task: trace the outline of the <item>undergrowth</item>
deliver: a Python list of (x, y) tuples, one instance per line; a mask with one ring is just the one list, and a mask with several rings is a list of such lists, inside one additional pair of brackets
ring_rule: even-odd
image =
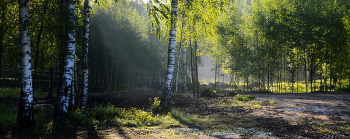
[(0, 88), (0, 98), (20, 98), (20, 88)]
[(246, 101), (255, 100), (255, 96), (245, 95), (247, 96), (237, 95), (233, 97), (236, 98), (234, 99), (241, 101)]
[[(30, 130), (30, 134), (38, 135), (39, 134), (51, 134), (57, 130), (70, 130), (75, 129), (79, 127), (92, 127), (96, 125), (105, 127), (109, 126), (120, 127), (129, 127), (152, 126), (163, 125), (178, 123), (177, 121), (172, 118), (172, 114), (170, 112), (162, 115), (157, 114), (153, 114), (151, 110), (138, 109), (133, 107), (129, 108), (118, 108), (113, 105), (109, 104), (105, 105), (95, 103), (94, 106), (87, 110), (83, 108), (77, 109), (69, 112), (68, 118), (60, 123), (53, 122), (53, 108), (35, 108), (34, 113), (35, 111), (34, 117), (36, 121), (36, 126)], [(15, 110), (3, 104), (0, 104), (0, 132), (8, 132), (16, 128), (16, 121), (18, 110)], [(158, 98), (155, 98), (153, 104), (159, 106), (159, 102)]]
[(6, 130), (7, 129), (11, 129), (15, 127), (16, 123), (16, 121), (18, 110), (11, 109), (11, 108), (4, 105), (5, 104), (0, 104), (0, 131)]

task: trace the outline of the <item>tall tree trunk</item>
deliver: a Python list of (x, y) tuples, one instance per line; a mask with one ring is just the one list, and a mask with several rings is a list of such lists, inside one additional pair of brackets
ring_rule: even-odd
[(85, 0), (84, 3), (84, 22), (83, 37), (82, 54), (83, 52), (82, 59), (82, 76), (83, 80), (82, 93), (82, 107), (87, 108), (88, 90), (88, 80), (89, 76), (88, 65), (88, 54), (89, 36), (89, 25), (90, 9), (89, 0)]
[[(106, 76), (105, 85), (107, 85), (107, 90), (109, 90), (110, 89), (109, 82), (108, 66), (108, 62), (107, 51), (105, 51), (105, 56), (106, 64), (105, 62), (106, 67), (106, 71), (105, 72)], [(128, 77), (130, 78), (130, 76)], [(129, 80), (130, 83), (130, 79)]]
[(218, 89), (217, 88), (217, 84), (216, 79), (218, 70), (217, 66), (218, 68), (218, 59), (216, 59), (215, 66), (215, 70), (214, 83), (214, 90)]
[(21, 60), (20, 69), (21, 67), (21, 99), (19, 108), (19, 112), (17, 118), (17, 125), (20, 127), (26, 127), (35, 126), (34, 114), (33, 103), (33, 92), (32, 81), (31, 60), (30, 35), (29, 31), (28, 33), (29, 27), (29, 13), (28, 0), (19, 0), (19, 12), (20, 30)]
[[(54, 119), (56, 122), (60, 122), (68, 117), (68, 109), (69, 101), (71, 90), (73, 71), (73, 69), (75, 57), (75, 36), (74, 38), (75, 33), (74, 29), (68, 33), (68, 38), (66, 50), (65, 59), (66, 64), (64, 67), (64, 72), (62, 76), (62, 85), (59, 94), (58, 99), (58, 103), (55, 109), (56, 112), (54, 116), (55, 116)], [(75, 22), (74, 18), (76, 14), (75, 7), (75, 1), (73, 1), (73, 2), (69, 4), (69, 10), (70, 12), (69, 17), (70, 15), (70, 20), (72, 20), (73, 26), (75, 26)]]
[(73, 73), (72, 81), (71, 92), (70, 98), (69, 101), (70, 99), (69, 107), (69, 111), (70, 111), (75, 108), (75, 100), (76, 92), (75, 88), (77, 84), (76, 83), (77, 78), (76, 80), (77, 71), (76, 66), (77, 62), (78, 61), (74, 60)]
[(174, 96), (176, 96), (178, 88), (178, 81), (179, 67), (180, 69), (179, 65), (180, 61), (179, 63), (180, 59), (181, 51), (181, 47), (179, 47), (178, 55), (177, 66), (176, 70), (175, 85), (175, 89)]
[[(262, 65), (263, 65), (263, 73), (262, 73), (262, 87), (265, 92), (267, 89), (266, 89), (266, 86), (265, 83), (267, 82), (265, 81), (265, 76), (266, 76), (266, 65), (265, 65), (265, 61), (263, 60), (263, 64)], [(265, 59), (265, 58), (264, 58)]]
[(169, 33), (170, 39), (169, 37), (168, 51), (168, 55), (167, 68), (165, 81), (163, 90), (163, 94), (160, 107), (163, 109), (168, 106), (169, 106), (170, 100), (171, 94), (170, 96), (171, 90), (171, 82), (173, 77), (174, 67), (175, 51), (176, 33), (176, 26), (175, 22), (177, 17), (177, 9), (178, 1), (176, 0), (171, 0), (171, 27)]
[(308, 92), (307, 89), (308, 88), (307, 83), (307, 65), (306, 60), (307, 62), (306, 57), (306, 55), (304, 51), (304, 58), (305, 56), (304, 63), (304, 68), (305, 66), (304, 71), (304, 78), (306, 90), (305, 94), (306, 93)]
[(199, 86), (198, 71), (198, 67), (197, 54), (196, 56), (197, 52), (197, 47), (198, 49), (197, 43), (197, 39), (195, 42), (195, 49), (194, 54), (195, 58), (195, 62), (196, 76), (196, 88), (197, 96), (199, 96)]
[(192, 79), (191, 77), (192, 81), (192, 89), (193, 97), (195, 97), (195, 93), (194, 82), (195, 81), (194, 77), (193, 62), (193, 49), (191, 45), (191, 40), (190, 43), (190, 48), (191, 52), (190, 50), (191, 56), (191, 62), (190, 60), (191, 68), (191, 75)]
[(118, 67), (119, 63), (118, 64), (119, 60), (119, 56), (118, 58), (119, 54), (119, 50), (117, 47), (117, 61), (116, 65), (117, 63), (116, 67), (115, 80), (115, 90), (117, 90), (117, 85), (118, 77), (117, 79), (118, 75), (117, 77), (118, 73), (117, 75), (118, 71)]
[(49, 71), (49, 90), (48, 97), (49, 99), (53, 99), (54, 82), (53, 84), (54, 81), (53, 78), (54, 73), (53, 75), (53, 68), (54, 67), (50, 66)]
[[(267, 83), (268, 81), (267, 86), (268, 84), (267, 88), (269, 89), (266, 89), (270, 91), (270, 65), (268, 63), (267, 71), (268, 69), (267, 73), (268, 71), (267, 76)], [(272, 93), (273, 91), (274, 90), (271, 91)]]
[[(40, 55), (39, 51), (41, 36), (41, 35), (43, 31), (44, 22), (44, 18), (45, 12), (48, 10), (44, 10), (43, 14), (41, 15), (42, 17), (42, 19), (39, 31), (37, 38), (37, 42), (36, 46), (35, 57), (34, 67), (33, 80), (33, 91), (35, 90), (36, 84), (37, 83), (36, 78), (38, 69), (39, 53)], [(40, 85), (39, 86), (40, 88)]]
[[(184, 93), (187, 93), (187, 66), (186, 62), (187, 64), (186, 59), (186, 49), (183, 49), (183, 72), (184, 76), (183, 74), (184, 78), (184, 88), (183, 86)], [(188, 94), (187, 94), (188, 96), (190, 95)]]
[(310, 53), (310, 69), (309, 73), (310, 71), (310, 76), (309, 80), (310, 82), (311, 92), (313, 92), (313, 59), (312, 52), (308, 52)]
[[(284, 93), (281, 91), (283, 91), (282, 82), (282, 70), (283, 68), (284, 67), (281, 67), (280, 72), (280, 93)], [(280, 62), (281, 66), (282, 66), (283, 66), (282, 59), (282, 56), (281, 57), (280, 61), (281, 60)], [(283, 50), (282, 49), (282, 51), (283, 51)], [(282, 55), (282, 52), (281, 54)]]
[(182, 43), (183, 29), (185, 21), (184, 18), (185, 20), (185, 14), (186, 10), (184, 10), (183, 18), (182, 23), (181, 34), (180, 43), (178, 57), (177, 65), (177, 69), (175, 83), (176, 84), (175, 93), (174, 95), (175, 97), (178, 89), (178, 77), (180, 65), (180, 57), (182, 49)]
[[(0, 32), (0, 87), (2, 87), (2, 83), (1, 79), (2, 75), (1, 68), (2, 70), (2, 64), (3, 48), (3, 40), (2, 42), (4, 35), (4, 29), (3, 31), (4, 25), (6, 23), (2, 22), (6, 19), (5, 18), (7, 10), (7, 6), (3, 6), (5, 7), (4, 8), (2, 12), (1, 19), (2, 23), (1, 21)], [(6, 3), (4, 4), (6, 5)]]

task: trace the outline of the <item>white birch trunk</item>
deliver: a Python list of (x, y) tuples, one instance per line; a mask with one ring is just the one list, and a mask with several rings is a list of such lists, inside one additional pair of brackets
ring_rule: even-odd
[(176, 84), (175, 93), (174, 95), (175, 97), (178, 89), (178, 78), (180, 62), (182, 47), (182, 42), (183, 30), (185, 18), (185, 11), (187, 10), (184, 10), (183, 18), (182, 23), (181, 36), (179, 50), (178, 57), (177, 66), (176, 78), (175, 80)]
[(86, 108), (87, 107), (88, 89), (88, 53), (89, 35), (89, 11), (90, 9), (89, 0), (85, 0), (84, 5), (84, 22), (83, 39), (83, 69), (82, 74), (83, 78), (82, 99), (82, 107)]
[(175, 23), (177, 16), (177, 7), (178, 1), (176, 0), (171, 0), (171, 9), (172, 7), (171, 14), (172, 14), (170, 31), (169, 32), (170, 37), (168, 45), (168, 56), (167, 67), (166, 76), (163, 89), (163, 94), (161, 102), (161, 108), (163, 109), (169, 105), (171, 94), (170, 96), (171, 90), (171, 81), (173, 77), (174, 67), (175, 51), (176, 33), (176, 28)]
[(181, 41), (180, 43), (178, 55), (177, 68), (175, 82), (176, 87), (175, 85), (175, 91), (174, 95), (175, 97), (178, 89), (178, 78), (179, 70), (180, 66), (179, 68), (180, 59), (181, 51), (182, 50), (181, 45)]
[(75, 87), (77, 86), (76, 81), (77, 80), (76, 76), (77, 72), (76, 67), (76, 60), (74, 61), (73, 72), (72, 82), (71, 93), (71, 98), (70, 102), (71, 100), (70, 106), (71, 104), (70, 109), (70, 110), (75, 108), (75, 98), (76, 92)]
[(29, 29), (29, 11), (28, 0), (19, 0), (19, 10), (20, 32), (20, 42), (21, 50), (20, 48), (21, 56), (21, 66), (20, 64), (21, 72), (21, 98), (17, 120), (17, 125), (20, 127), (24, 127), (35, 126), (34, 114), (33, 103), (33, 94), (32, 79), (31, 56), (30, 39), (30, 35), (28, 31)]
[[(60, 90), (60, 94), (58, 100), (59, 101), (56, 114), (55, 120), (59, 122), (66, 118), (67, 118), (68, 111), (68, 107), (71, 90), (73, 74), (74, 63), (75, 59), (75, 40), (74, 36), (75, 34), (73, 30), (72, 32), (68, 33), (68, 38), (65, 59), (66, 64), (64, 67), (64, 71), (62, 79), (62, 85)], [(70, 20), (74, 20), (71, 22), (75, 24), (74, 18), (76, 13), (75, 8), (75, 2), (70, 4), (69, 5), (69, 9), (71, 12), (70, 17), (71, 15)]]

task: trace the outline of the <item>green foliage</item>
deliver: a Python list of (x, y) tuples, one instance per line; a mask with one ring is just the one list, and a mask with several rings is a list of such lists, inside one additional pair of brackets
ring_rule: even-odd
[[(108, 104), (106, 107), (104, 107), (101, 105), (95, 107), (91, 109), (90, 108), (90, 113), (91, 113), (93, 117), (99, 120), (105, 120), (117, 117), (120, 117), (120, 113), (121, 113), (120, 109), (115, 108), (113, 105)], [(79, 112), (78, 110), (77, 112)]]
[(8, 130), (13, 128), (16, 127), (16, 122), (18, 110), (15, 110), (3, 104), (0, 104), (0, 131)]
[(337, 91), (343, 91), (350, 92), (350, 88), (346, 87), (348, 88), (339, 88), (335, 90)]
[[(127, 126), (131, 127), (142, 126), (151, 126), (161, 124), (161, 119), (166, 118), (171, 118), (171, 115), (154, 116), (152, 112), (147, 112), (143, 110), (131, 107), (130, 109), (122, 108), (117, 108), (112, 105), (102, 106), (101, 105), (90, 109), (89, 112), (91, 118), (99, 121), (103, 121), (106, 120), (111, 122), (120, 126)], [(75, 111), (76, 115), (81, 115), (80, 111)], [(75, 116), (76, 118), (75, 119), (85, 118), (83, 117)], [(159, 101), (158, 98), (156, 103)]]
[[(154, 100), (153, 104), (152, 102), (151, 103), (151, 108), (152, 112), (156, 114), (157, 113), (159, 113), (160, 102), (159, 97), (155, 97)], [(153, 101), (152, 100), (150, 97), (150, 101)]]
[(0, 88), (0, 98), (20, 98), (20, 88)]
[[(95, 13), (91, 15), (90, 38), (89, 51), (90, 63), (89, 70), (94, 71), (106, 71), (99, 73), (100, 78), (104, 78), (107, 82), (101, 85), (109, 91), (116, 90), (123, 88), (128, 89), (136, 87), (145, 86), (151, 86), (145, 81), (155, 81), (154, 79), (160, 75), (165, 69), (166, 57), (166, 43), (159, 41), (155, 35), (149, 33), (150, 25), (146, 23), (148, 22), (147, 11), (140, 3), (132, 1), (122, 2), (108, 1), (108, 6), (103, 8), (95, 5), (91, 6)], [(93, 88), (101, 86), (92, 85)]]
[(256, 97), (255, 96), (245, 95), (247, 96), (237, 95), (233, 97), (235, 98), (235, 99), (239, 101), (246, 101), (255, 100)]

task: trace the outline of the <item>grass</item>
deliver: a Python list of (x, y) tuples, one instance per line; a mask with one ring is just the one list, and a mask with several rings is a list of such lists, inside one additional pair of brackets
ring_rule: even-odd
[(235, 95), (234, 98), (239, 101), (246, 101), (255, 100), (255, 97), (253, 96), (248, 95), (244, 96), (240, 95)]
[(197, 115), (190, 114), (184, 113), (179, 109), (173, 109), (172, 112), (171, 112), (174, 118), (175, 119), (181, 123), (190, 123), (203, 122), (207, 122), (209, 123), (213, 121), (214, 120), (213, 118), (205, 117), (200, 117)]
[[(200, 108), (200, 110), (189, 109), (191, 110), (186, 112), (178, 108), (172, 108), (169, 113), (155, 114), (154, 111), (159, 110), (159, 98), (150, 98), (151, 107), (144, 109), (140, 109), (132, 107), (128, 108), (118, 108), (111, 104), (104, 104), (92, 103), (89, 110), (79, 109), (70, 112), (68, 119), (59, 124), (53, 122), (53, 108), (36, 108), (35, 113), (36, 127), (26, 132), (31, 135), (38, 137), (45, 136), (54, 136), (67, 132), (67, 138), (72, 134), (81, 136), (86, 138), (95, 132), (98, 138), (197, 138), (201, 135), (210, 135), (223, 132), (234, 133), (241, 133), (234, 128), (241, 127), (247, 129), (252, 128), (264, 131), (268, 131), (288, 126), (284, 120), (281, 124), (273, 119), (263, 119), (259, 116), (251, 115), (247, 115), (245, 112), (266, 107), (272, 107), (280, 104), (272, 100), (254, 100), (255, 97), (250, 95), (236, 95), (236, 98), (229, 98), (219, 97), (211, 99), (198, 98), (201, 103), (196, 105), (194, 108)], [(0, 104), (0, 133), (10, 133), (16, 130), (16, 119), (18, 111), (4, 104)], [(337, 126), (332, 124), (319, 123), (314, 121), (307, 121), (314, 127), (316, 133), (325, 134), (335, 134), (335, 131), (350, 131), (350, 126), (346, 125)], [(15, 97), (14, 93), (19, 90), (12, 89), (8, 89), (4, 96), (0, 96), (4, 98), (8, 97), (12, 98)], [(182, 131), (178, 128), (197, 127), (202, 130), (196, 131)], [(301, 119), (305, 118), (304, 114), (299, 116)], [(295, 107), (293, 104), (289, 107)]]
[[(44, 135), (53, 134), (62, 130), (71, 130), (83, 127), (94, 127), (92, 126), (106, 127), (110, 126), (115, 127), (125, 127), (129, 128), (133, 127), (156, 126), (165, 127), (169, 125), (179, 125), (178, 121), (172, 117), (172, 113), (169, 113), (161, 115), (157, 115), (153, 114), (150, 110), (146, 110), (130, 107), (132, 108), (117, 108), (112, 105), (108, 104), (109, 105), (94, 104), (94, 106), (87, 110), (81, 109), (77, 109), (73, 111), (69, 112), (69, 118), (60, 123), (53, 123), (53, 108), (35, 108), (34, 113), (35, 111), (34, 117), (36, 121), (36, 126), (30, 129), (27, 133), (31, 135)], [(16, 130), (16, 120), (18, 112), (19, 111), (0, 103), (0, 132), (11, 132), (12, 130)]]
[(0, 131), (6, 130), (9, 129), (13, 129), (16, 125), (16, 120), (18, 112), (18, 110), (15, 110), (3, 104), (0, 104)]
[(20, 90), (21, 92), (20, 88), (0, 88), (0, 98), (20, 98)]
[[(289, 82), (282, 82), (282, 93), (307, 93), (311, 92), (311, 85), (309, 81), (306, 82), (308, 86), (306, 87), (305, 81), (297, 81), (293, 83)], [(242, 83), (237, 84), (237, 86), (243, 86), (243, 89), (237, 89), (236, 92), (240, 94), (250, 93), (250, 92), (255, 90), (259, 90), (260, 93), (272, 93), (270, 92), (277, 93), (281, 93), (281, 87), (280, 89), (281, 83), (276, 83), (276, 82), (269, 86), (266, 84), (265, 86), (266, 90), (260, 90), (256, 87), (255, 87), (250, 84), (249, 83), (248, 92), (246, 89), (246, 84), (241, 82)], [(331, 90), (334, 91), (350, 91), (350, 88), (347, 87), (349, 83), (348, 79), (342, 79), (344, 80), (339, 80), (335, 86), (335, 90)], [(321, 85), (321, 80), (319, 79), (320, 80), (315, 80), (315, 82), (313, 82), (313, 91), (317, 91), (321, 90), (319, 89)], [(217, 90), (217, 92), (219, 92), (228, 93), (230, 91), (226, 91), (224, 90), (228, 90), (228, 87), (227, 89)], [(327, 85), (329, 86), (330, 82), (329, 78), (327, 81)], [(324, 82), (322, 79), (322, 83), (324, 86)], [(233, 86), (236, 86), (234, 85), (236, 84), (232, 83)]]

